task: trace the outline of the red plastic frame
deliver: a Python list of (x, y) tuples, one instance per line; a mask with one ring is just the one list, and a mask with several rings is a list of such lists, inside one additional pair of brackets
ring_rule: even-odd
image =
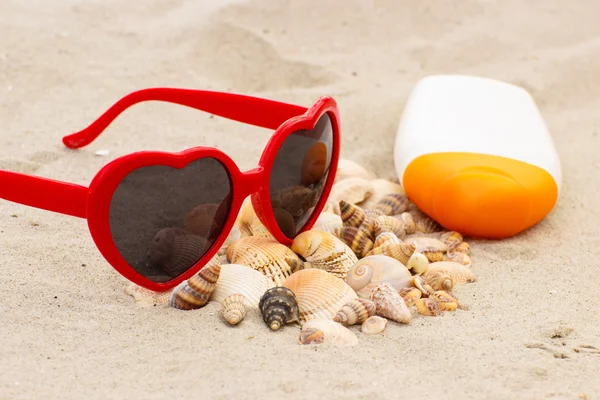
[[(38, 208), (87, 219), (91, 235), (100, 252), (119, 273), (132, 282), (154, 291), (166, 291), (194, 275), (214, 256), (229, 234), (245, 198), (251, 196), (257, 215), (277, 240), (286, 245), (293, 243), (278, 227), (271, 207), (269, 185), (271, 169), (278, 150), (289, 134), (301, 129), (312, 129), (323, 114), (328, 113), (332, 124), (333, 148), (328, 177), (320, 199), (302, 231), (310, 229), (323, 209), (330, 192), (337, 169), (340, 150), (340, 126), (339, 111), (335, 100), (327, 96), (320, 97), (310, 108), (238, 94), (211, 91), (171, 88), (151, 88), (133, 92), (120, 99), (87, 128), (63, 138), (63, 143), (70, 148), (80, 148), (92, 142), (120, 114), (132, 105), (146, 101), (162, 101), (183, 105), (241, 122), (275, 130), (264, 150), (257, 167), (242, 173), (233, 160), (221, 151), (210, 147), (196, 147), (175, 153), (155, 151), (142, 151), (122, 156), (105, 165), (94, 177), (89, 187), (8, 171), (0, 171), (0, 198)], [(233, 193), (230, 214), (223, 230), (211, 249), (187, 272), (168, 282), (160, 283), (149, 280), (132, 268), (119, 253), (110, 233), (109, 216), (110, 202), (115, 189), (123, 178), (132, 171), (143, 166), (162, 165), (181, 168), (193, 161), (204, 157), (212, 157), (222, 162), (230, 174)]]

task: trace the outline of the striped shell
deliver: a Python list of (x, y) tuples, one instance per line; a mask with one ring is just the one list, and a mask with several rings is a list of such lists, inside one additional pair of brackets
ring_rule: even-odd
[(299, 336), (298, 343), (306, 345), (327, 343), (336, 346), (353, 346), (358, 344), (358, 338), (351, 330), (340, 324), (331, 320), (325, 319), (316, 319), (307, 322), (303, 325)]
[(374, 192), (368, 199), (358, 204), (361, 208), (366, 209), (373, 208), (381, 198), (387, 195), (392, 194), (398, 194), (403, 195), (405, 194), (404, 190), (400, 184), (395, 182), (390, 181), (386, 179), (375, 179), (371, 181), (374, 191)]
[(264, 322), (268, 325), (271, 330), (278, 330), (284, 325), (298, 320), (298, 314), (299, 310), (297, 300), (294, 293), (289, 288), (278, 286), (268, 289), (262, 296), (259, 303), (259, 308)]
[(391, 232), (383, 232), (376, 236), (375, 242), (374, 243), (373, 248), (377, 247), (381, 247), (384, 243), (388, 244), (397, 243), (403, 243), (401, 239), (399, 239), (396, 235)]
[(225, 299), (222, 304), (222, 316), (224, 320), (230, 324), (235, 325), (242, 321), (246, 314), (246, 307), (245, 303), (248, 302), (243, 294), (232, 294)]
[(426, 233), (434, 233), (443, 231), (443, 227), (438, 223), (434, 220), (422, 212), (418, 210), (412, 210), (411, 214), (415, 223), (415, 227), (417, 232)]
[(378, 334), (382, 332), (387, 325), (388, 321), (387, 319), (376, 315), (370, 317), (362, 323), (361, 328), (361, 332), (365, 334)]
[(384, 215), (391, 216), (402, 213), (407, 210), (409, 205), (409, 201), (405, 194), (401, 193), (390, 193), (380, 198), (377, 202), (372, 208), (381, 211)]
[(149, 260), (149, 264), (153, 266), (159, 266), (168, 274), (173, 277), (179, 276), (199, 261), (201, 257), (207, 249), (207, 240), (203, 237), (194, 235), (180, 228), (163, 228), (154, 237), (150, 245), (148, 253)]
[(341, 230), (339, 234), (339, 238), (352, 249), (358, 258), (363, 258), (373, 247), (373, 242), (370, 238), (370, 235), (362, 229), (350, 226), (344, 226)]
[(246, 300), (246, 306), (252, 308), (258, 308), (259, 301), (264, 292), (270, 288), (275, 286), (274, 282), (258, 271), (244, 265), (236, 264), (225, 264), (221, 266), (220, 275), (210, 300), (222, 303), (226, 298), (236, 293), (243, 295)]
[(213, 292), (220, 273), (221, 265), (208, 265), (202, 269), (195, 275), (179, 284), (173, 291), (170, 296), (169, 303), (172, 307), (183, 310), (189, 310), (201, 308), (207, 304)]
[(384, 232), (389, 232), (393, 233), (396, 237), (400, 239), (404, 239), (406, 235), (405, 227), (402, 221), (394, 217), (383, 215), (385, 216), (380, 216), (375, 219), (373, 230), (373, 234), (377, 237)]
[(375, 221), (372, 217), (368, 217), (365, 212), (361, 208), (350, 203), (343, 201), (339, 201), (340, 209), (340, 215), (343, 222), (344, 226), (349, 226), (354, 227), (361, 228), (367, 232), (371, 235), (373, 234)]
[(373, 248), (369, 253), (368, 251), (367, 256), (372, 255), (386, 255), (396, 259), (402, 263), (403, 265), (407, 265), (410, 258), (415, 251), (416, 247), (414, 244), (396, 243), (390, 244), (385, 244), (379, 247)]
[(412, 315), (404, 300), (396, 290), (388, 282), (382, 282), (374, 289), (370, 297), (370, 299), (376, 304), (376, 314), (382, 317), (401, 323), (409, 324), (412, 319)]
[(412, 279), (412, 275), (408, 269), (396, 259), (383, 255), (372, 255), (359, 260), (350, 270), (346, 278), (346, 282), (357, 294), (360, 298), (369, 298), (373, 290), (382, 282), (388, 282), (397, 291), (405, 287), (411, 286)]
[(409, 212), (403, 212), (403, 213), (393, 216), (396, 218), (400, 220), (403, 224), (404, 225), (406, 234), (414, 234), (416, 231), (416, 226), (414, 220), (412, 216)]
[(416, 302), (416, 301), (422, 297), (422, 291), (415, 287), (407, 287), (400, 290), (399, 293), (404, 300), (406, 304), (408, 307), (413, 306)]
[(356, 255), (349, 246), (333, 234), (322, 231), (310, 230), (297, 235), (291, 246), (291, 250), (302, 257), (306, 262), (303, 267), (307, 269), (314, 268), (323, 270), (332, 274), (341, 279), (345, 279), (348, 271), (358, 260)]
[(362, 324), (367, 319), (375, 314), (375, 304), (370, 300), (361, 298), (357, 298), (349, 301), (337, 312), (333, 319), (336, 322), (346, 325)]
[(444, 260), (444, 253), (436, 248), (434, 247), (425, 247), (420, 250), (420, 253), (424, 255), (427, 259), (429, 263), (439, 262)]
[(241, 264), (252, 268), (260, 272), (273, 281), (277, 285), (281, 285), (285, 279), (294, 272), (302, 267), (302, 262), (298, 255), (291, 250), (286, 246), (274, 240), (258, 237), (251, 236), (242, 238), (229, 246), (226, 253), (228, 262), (234, 264)]
[(349, 301), (358, 297), (355, 291), (347, 284), (342, 280), (331, 274), (319, 269), (304, 269), (294, 273), (284, 282), (283, 286), (288, 288), (294, 292), (299, 308), (299, 319), (301, 324), (309, 320), (316, 319), (333, 319), (337, 312)]

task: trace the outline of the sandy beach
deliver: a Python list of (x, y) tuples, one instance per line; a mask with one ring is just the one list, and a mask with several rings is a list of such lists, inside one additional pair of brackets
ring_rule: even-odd
[[(0, 169), (27, 173), (87, 186), (100, 167), (122, 155), (141, 150), (178, 151), (198, 145), (213, 146), (229, 154), (243, 171), (255, 166), (272, 131), (216, 117), (186, 107), (155, 102), (136, 105), (120, 116), (97, 140), (81, 150), (66, 149), (60, 138), (83, 128), (126, 93), (148, 87), (177, 87), (238, 92), (308, 106), (323, 94), (333, 96), (339, 104), (342, 124), (342, 157), (356, 161), (383, 178), (395, 178), (391, 149), (403, 107), (414, 84), (425, 75), (455, 73), (483, 76), (521, 85), (533, 95), (554, 139), (563, 166), (563, 189), (556, 208), (540, 224), (510, 239), (499, 241), (469, 240), (477, 282), (460, 286), (455, 292), (468, 308), (434, 318), (415, 318), (409, 327), (391, 322), (381, 335), (359, 337), (358, 347), (298, 346), (298, 325), (271, 332), (255, 312), (236, 327), (227, 326), (219, 317), (220, 304), (214, 302), (197, 311), (140, 307), (123, 291), (129, 283), (104, 260), (91, 239), (85, 220), (0, 200), (0, 361), (0, 399), (193, 399), (401, 399), (600, 399), (600, 298), (596, 293), (598, 280), (600, 180), (595, 176), (600, 164), (600, 78), (600, 5), (594, 0), (483, 0), (449, 1), (384, 0), (380, 1), (154, 0), (131, 2), (111, 0), (5, 0), (0, 3)], [(107, 149), (108, 157), (94, 154)]]

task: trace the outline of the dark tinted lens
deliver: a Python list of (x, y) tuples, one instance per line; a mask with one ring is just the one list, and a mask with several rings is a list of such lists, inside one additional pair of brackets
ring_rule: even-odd
[(224, 166), (218, 160), (211, 158), (204, 158), (188, 164), (183, 170), (166, 166), (151, 166), (138, 169), (127, 175), (117, 188), (113, 196), (110, 207), (110, 225), (114, 241), (121, 255), (135, 270), (153, 281), (160, 282), (171, 280), (189, 269), (210, 249), (220, 234), (229, 214), (231, 202), (231, 189), (230, 178)]
[(324, 114), (313, 129), (297, 131), (288, 136), (277, 153), (270, 179), (270, 189), (272, 206), (279, 227), (286, 236), (292, 238), (302, 229), (320, 198), (329, 173), (333, 146), (333, 134), (331, 121), (328, 115)]

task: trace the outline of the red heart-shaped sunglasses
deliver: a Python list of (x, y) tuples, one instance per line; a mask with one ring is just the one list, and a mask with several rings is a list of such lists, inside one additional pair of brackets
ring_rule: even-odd
[(207, 147), (196, 147), (177, 153), (142, 151), (122, 156), (105, 165), (94, 177), (89, 187), (8, 171), (0, 171), (0, 197), (17, 203), (87, 219), (91, 235), (100, 252), (113, 267), (127, 279), (150, 290), (165, 291), (196, 274), (220, 249), (232, 228), (244, 200), (249, 196), (260, 220), (280, 243), (290, 245), (297, 234), (311, 228), (324, 207), (335, 177), (340, 149), (340, 120), (336, 101), (329, 97), (322, 97), (309, 108), (238, 94), (210, 91), (170, 88), (151, 88), (130, 93), (117, 102), (87, 128), (63, 138), (63, 143), (70, 148), (80, 148), (92, 142), (118, 115), (131, 106), (143, 101), (163, 101), (187, 106), (237, 121), (275, 130), (264, 150), (257, 167), (242, 173), (232, 159), (218, 149)]

